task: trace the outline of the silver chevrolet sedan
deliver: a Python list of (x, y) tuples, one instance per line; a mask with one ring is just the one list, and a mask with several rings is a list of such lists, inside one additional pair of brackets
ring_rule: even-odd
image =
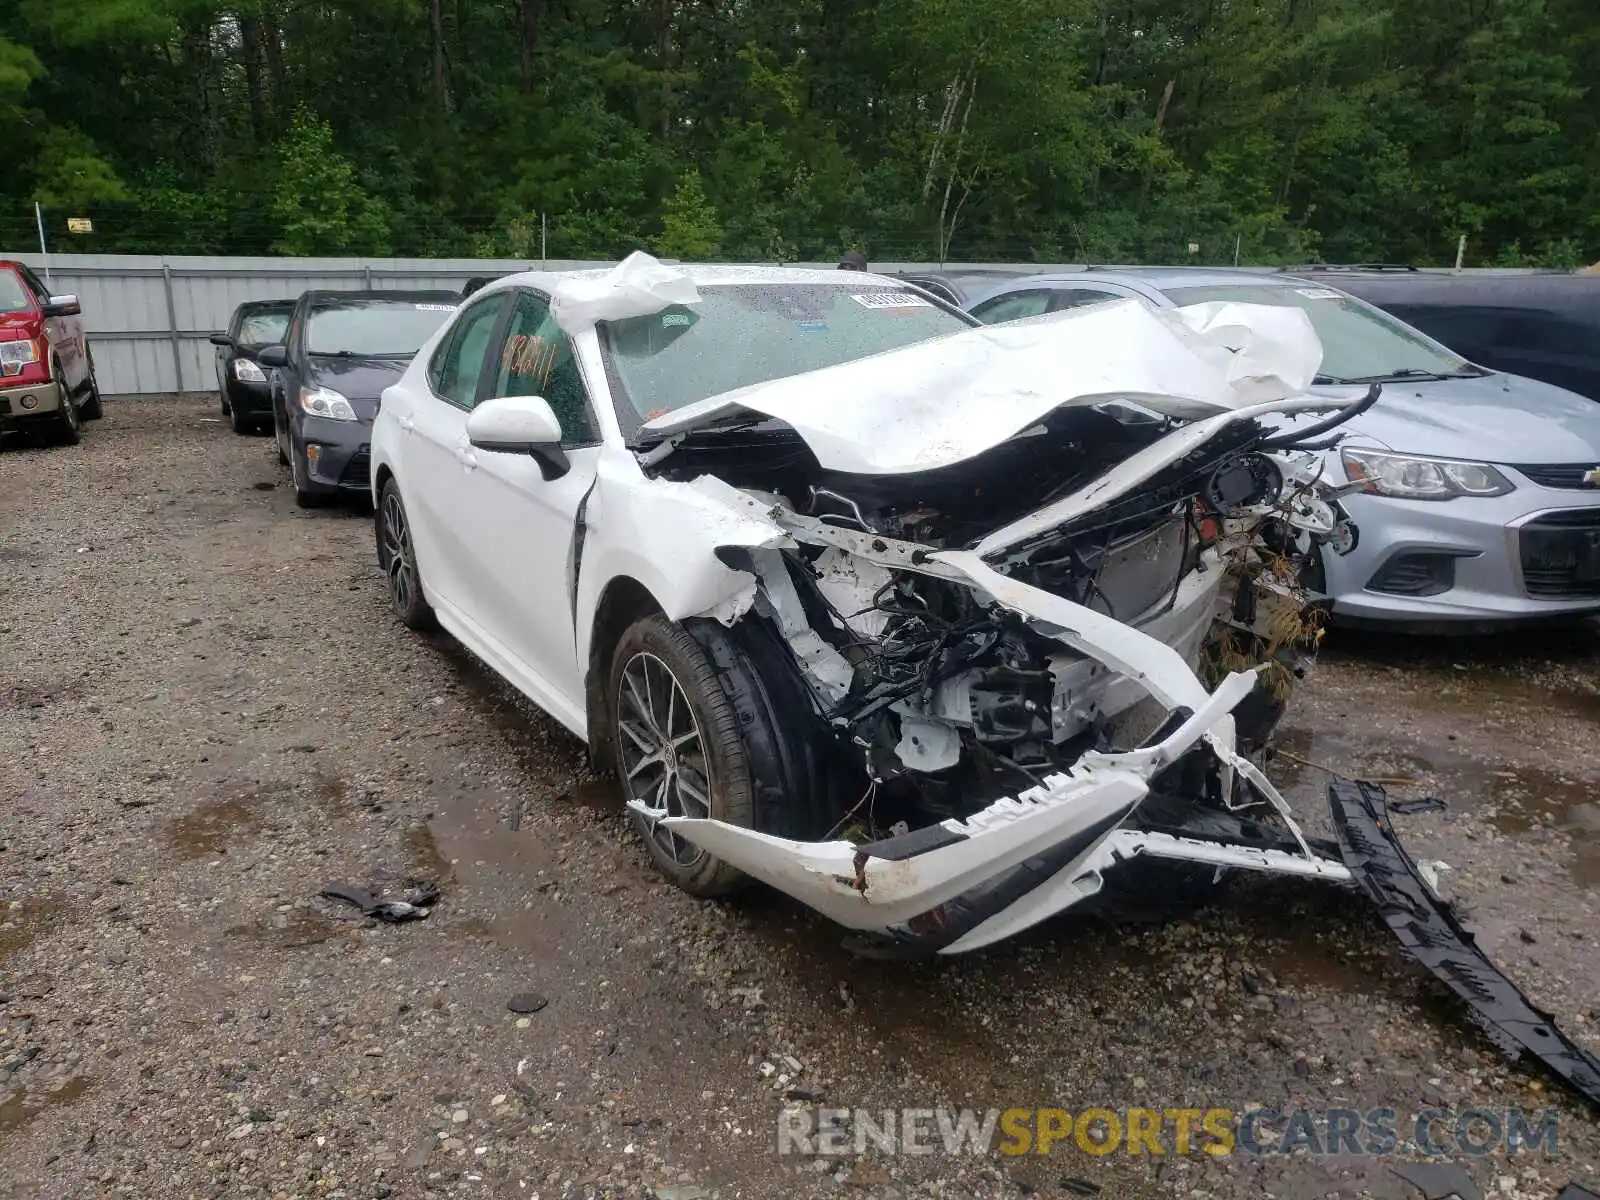
[(1381, 399), (1346, 426), (1347, 435), (1326, 456), (1330, 478), (1367, 485), (1343, 502), (1359, 533), (1352, 543), (1324, 551), (1324, 582), (1337, 621), (1450, 632), (1600, 611), (1600, 404), (1552, 385), (1480, 367), (1369, 304), (1326, 284), (1284, 275), (1188, 268), (1101, 268), (1012, 280), (977, 297), (966, 307), (988, 324), (1131, 297), (1156, 307), (1177, 307), (1215, 301), (1291, 305), (1307, 312), (1325, 348), (1319, 386), (1382, 383)]

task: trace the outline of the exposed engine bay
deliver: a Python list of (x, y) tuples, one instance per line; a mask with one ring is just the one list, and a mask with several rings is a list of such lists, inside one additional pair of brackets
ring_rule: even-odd
[[(998, 797), (1070, 767), (1087, 752), (1136, 747), (1167, 718), (1137, 681), (1035, 629), (1033, 622), (959, 579), (914, 563), (896, 566), (892, 546), (912, 556), (980, 547), (985, 538), (1081, 487), (1175, 431), (1176, 423), (1131, 405), (1057, 410), (1032, 429), (972, 459), (928, 472), (873, 477), (823, 470), (796, 433), (773, 422), (684, 438), (661, 464), (661, 476), (690, 482), (708, 474), (782, 516), (792, 547), (721, 550), (724, 563), (759, 579), (753, 611), (784, 631), (821, 721), (856, 761), (868, 803), (840, 813), (840, 828), (865, 838), (979, 811)], [(1320, 640), (1320, 613), (1303, 583), (1311, 557), (1331, 538), (1350, 536), (1336, 502), (1321, 498), (1315, 457), (1259, 449), (1269, 431), (1247, 420), (1227, 427), (1117, 500), (1058, 526), (1019, 535), (980, 557), (1003, 576), (1160, 639), (1192, 666), (1207, 664), (1217, 683), (1231, 670), (1265, 666), (1267, 678), (1237, 736), (1245, 752), (1262, 747), (1288, 691)], [(1223, 805), (1224, 771), (1183, 780)]]

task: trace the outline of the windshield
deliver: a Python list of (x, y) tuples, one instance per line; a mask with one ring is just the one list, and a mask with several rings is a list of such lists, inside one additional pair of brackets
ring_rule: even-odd
[(306, 334), (306, 351), (313, 355), (349, 354), (370, 357), (410, 358), (456, 309), (448, 302), (407, 300), (363, 300), (346, 304), (321, 306), (311, 311)]
[(1398, 376), (1477, 374), (1464, 359), (1427, 341), (1423, 335), (1376, 308), (1333, 289), (1311, 285), (1251, 284), (1226, 284), (1165, 289), (1165, 294), (1179, 307), (1214, 301), (1293, 306), (1305, 310), (1325, 350), (1318, 382), (1371, 381)]
[(704, 287), (695, 306), (675, 305), (655, 314), (599, 324), (602, 352), (625, 429), (703, 399), (749, 385), (830, 366), (969, 328), (971, 323), (908, 289), (860, 282), (836, 284), (766, 284)]
[(239, 345), (252, 346), (264, 346), (282, 342), (291, 311), (286, 309), (281, 311), (263, 311), (246, 314), (242, 319), (236, 341)]
[(11, 313), (27, 311), (32, 307), (32, 298), (17, 275), (9, 270), (0, 270), (0, 313)]

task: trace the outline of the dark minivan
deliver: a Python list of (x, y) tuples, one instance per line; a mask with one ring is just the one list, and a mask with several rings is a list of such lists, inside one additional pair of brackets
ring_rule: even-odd
[(290, 466), (297, 505), (309, 508), (338, 493), (369, 493), (370, 433), (383, 390), (398, 379), (418, 350), (454, 312), (460, 295), (454, 291), (307, 291), (295, 303), (282, 343), (263, 349), (257, 358), (272, 371), (272, 416), (280, 459)]
[(1497, 271), (1465, 273), (1390, 267), (1293, 268), (1296, 277), (1322, 277), (1424, 332), (1470, 361), (1504, 372), (1534, 378), (1600, 401), (1600, 276), (1562, 271)]
[(245, 302), (235, 309), (225, 332), (210, 335), (210, 342), (216, 346), (216, 369), (222, 414), (229, 418), (235, 434), (259, 432), (271, 425), (272, 413), (269, 371), (258, 362), (259, 352), (267, 346), (281, 344), (295, 301), (284, 299)]

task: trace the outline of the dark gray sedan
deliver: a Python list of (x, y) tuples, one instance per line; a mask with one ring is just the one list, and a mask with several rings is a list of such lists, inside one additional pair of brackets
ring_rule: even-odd
[(272, 369), (272, 413), (280, 460), (290, 465), (297, 504), (307, 508), (339, 493), (369, 493), (370, 432), (384, 388), (399, 379), (415, 353), (455, 310), (460, 295), (452, 291), (309, 291), (297, 300), (282, 343), (262, 349), (257, 361)]

